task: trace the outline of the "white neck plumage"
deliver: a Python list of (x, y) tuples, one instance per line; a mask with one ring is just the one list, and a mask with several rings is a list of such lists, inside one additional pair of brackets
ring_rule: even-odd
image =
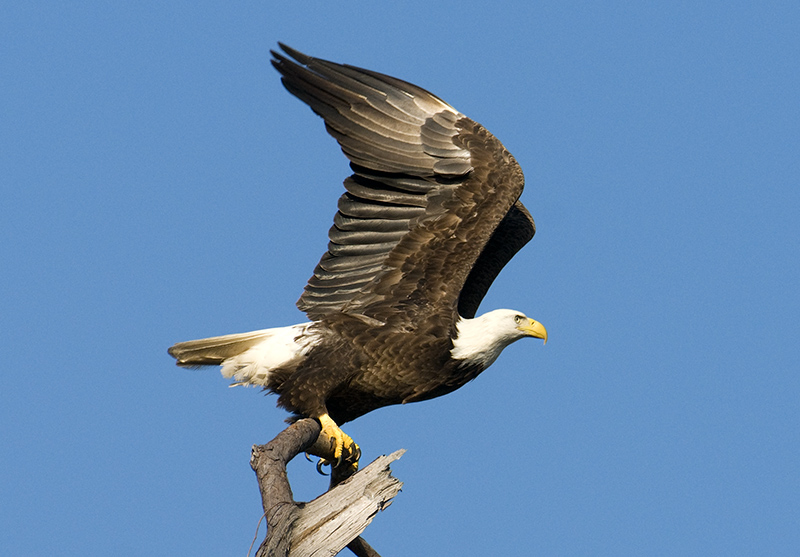
[(517, 317), (525, 315), (512, 310), (498, 309), (472, 319), (460, 318), (456, 326), (458, 335), (453, 339), (452, 358), (471, 364), (477, 364), (485, 368), (491, 365), (508, 345), (527, 335), (519, 329)]

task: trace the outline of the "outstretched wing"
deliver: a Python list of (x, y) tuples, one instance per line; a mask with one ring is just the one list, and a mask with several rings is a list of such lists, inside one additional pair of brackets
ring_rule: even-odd
[(458, 314), (468, 319), (474, 317), (480, 304), (492, 283), (503, 268), (526, 243), (532, 239), (535, 233), (535, 226), (533, 218), (521, 202), (517, 201), (511, 208), (495, 230), (472, 269), (462, 289), (458, 304)]
[[(532, 225), (519, 227), (520, 215), (530, 215), (517, 201), (523, 189), (524, 177), (514, 158), (491, 133), (432, 94), (412, 84), (371, 71), (312, 58), (280, 44), (281, 48), (298, 63), (275, 51), (272, 63), (281, 74), (284, 86), (325, 120), (326, 127), (350, 160), (354, 174), (344, 181), (345, 188), (329, 235), (330, 243), (296, 305), (314, 320), (339, 312), (358, 314), (407, 330), (421, 326), (452, 326), (459, 309), (472, 314), (499, 270), (532, 235)], [(484, 250), (505, 249), (498, 257)], [(466, 282), (465, 300), (459, 305), (459, 297)], [(489, 242), (497, 229), (497, 239)]]

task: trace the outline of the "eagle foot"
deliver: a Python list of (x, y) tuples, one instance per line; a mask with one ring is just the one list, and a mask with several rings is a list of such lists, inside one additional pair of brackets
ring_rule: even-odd
[(327, 413), (318, 418), (322, 427), (319, 439), (308, 452), (322, 458), (317, 464), (317, 470), (320, 474), (328, 475), (322, 471), (322, 467), (330, 465), (332, 469), (342, 467), (351, 474), (356, 472), (361, 454), (360, 449), (353, 439), (343, 432)]

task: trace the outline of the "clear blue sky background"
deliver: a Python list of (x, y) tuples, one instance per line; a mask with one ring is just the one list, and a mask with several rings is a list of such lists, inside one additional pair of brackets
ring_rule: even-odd
[[(481, 308), (519, 308), (547, 325), (551, 342), (517, 342), (489, 371), (458, 392), (435, 401), (377, 411), (345, 427), (363, 447), (365, 462), (402, 447), (409, 451), (393, 468), (406, 487), (364, 535), (384, 555), (796, 555), (800, 548), (800, 378), (797, 362), (800, 300), (800, 4), (796, 2), (524, 2), (159, 2), (7, 3), (0, 19), (0, 320), (4, 383), (0, 393), (0, 546), (6, 555), (245, 555), (262, 511), (248, 451), (281, 431), (285, 414), (255, 389), (230, 389), (215, 370), (179, 370), (165, 351), (175, 341), (301, 322), (294, 303), (324, 248), (347, 163), (317, 117), (283, 89), (267, 55), (278, 39), (309, 53), (393, 74), (429, 89), (490, 129), (514, 153), (527, 174), (524, 200), (539, 225), (536, 237), (501, 275)], [(299, 458), (290, 471), (297, 498), (312, 498), (327, 487), (312, 465)]]

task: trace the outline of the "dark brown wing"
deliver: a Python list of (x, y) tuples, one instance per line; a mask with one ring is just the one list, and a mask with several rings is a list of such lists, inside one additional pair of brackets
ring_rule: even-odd
[(525, 244), (531, 240), (535, 233), (535, 226), (533, 218), (521, 202), (517, 201), (511, 208), (495, 230), (472, 269), (462, 289), (458, 303), (458, 314), (468, 319), (474, 317), (480, 304), (492, 283), (503, 268)]
[[(280, 45), (300, 65), (273, 51), (273, 65), (277, 68), (287, 89), (324, 118), (328, 132), (337, 138), (355, 173), (345, 180), (346, 192), (340, 199), (327, 253), (323, 256), (297, 305), (314, 320), (335, 312), (359, 314), (408, 330), (421, 326), (453, 326), (462, 288), (485, 246), (521, 194), (524, 181), (519, 165), (494, 136), (435, 96), (419, 87), (375, 72), (315, 59)], [(511, 255), (493, 258), (486, 254), (482, 271), (476, 271), (464, 308), (474, 312), (485, 290)], [(515, 213), (500, 232), (505, 237), (517, 230)]]

